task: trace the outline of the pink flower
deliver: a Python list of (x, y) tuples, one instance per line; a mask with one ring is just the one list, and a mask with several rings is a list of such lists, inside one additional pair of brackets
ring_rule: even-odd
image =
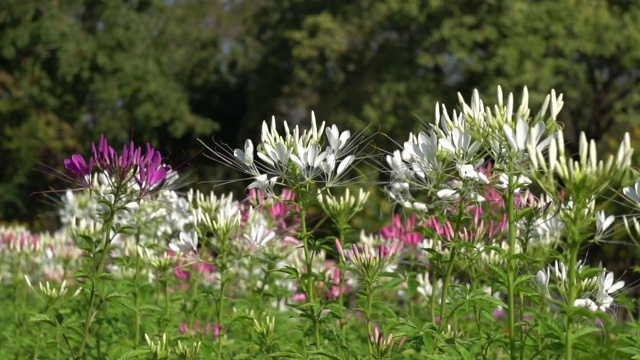
[(339, 268), (334, 268), (333, 272), (332, 281), (332, 287), (327, 291), (327, 295), (328, 299), (332, 300), (337, 298), (339, 297), (341, 293), (343, 293), (347, 291), (347, 286), (343, 285), (341, 289), (340, 284), (340, 272)]
[(383, 238), (387, 240), (400, 240), (406, 245), (415, 245), (421, 242), (421, 233), (412, 231), (416, 225), (416, 218), (415, 214), (405, 220), (404, 225), (401, 221), (399, 215), (393, 213), (392, 217), (392, 221), (391, 225), (381, 228), (380, 233)]
[(183, 321), (180, 325), (178, 330), (180, 334), (188, 334), (194, 336), (198, 336), (202, 335), (206, 336), (211, 335), (214, 340), (218, 338), (224, 326), (219, 326), (218, 322), (211, 324), (207, 321), (203, 329), (200, 321), (196, 321), (194, 325), (193, 329), (189, 329), (188, 324)]
[(296, 293), (291, 297), (291, 301), (298, 302), (304, 302), (306, 301), (306, 297), (305, 294), (301, 293)]

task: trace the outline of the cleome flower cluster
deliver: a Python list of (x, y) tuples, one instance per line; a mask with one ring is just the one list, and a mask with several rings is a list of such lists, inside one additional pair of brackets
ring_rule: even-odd
[[(500, 358), (564, 346), (571, 359), (574, 339), (594, 330), (584, 326), (585, 308), (602, 316), (613, 309), (625, 283), (603, 267), (590, 267), (578, 259), (592, 243), (605, 243), (616, 235), (622, 222), (630, 234), (640, 233), (640, 221), (636, 215), (608, 216), (602, 200), (620, 195), (640, 210), (640, 182), (622, 188), (622, 195), (611, 191), (614, 185), (629, 183), (632, 151), (629, 136), (625, 136), (616, 155), (598, 161), (595, 143), (581, 135), (576, 159), (566, 154), (562, 131), (556, 120), (564, 99), (551, 90), (537, 115), (531, 116), (526, 87), (519, 107), (498, 88), (498, 104), (486, 107), (475, 91), (468, 105), (460, 96), (459, 112), (436, 104), (435, 120), (394, 149), (381, 155), (382, 197), (390, 200), (393, 212), (380, 228), (356, 215), (387, 210), (387, 206), (368, 206), (377, 199), (373, 187), (339, 188), (362, 179), (355, 166), (373, 154), (361, 154), (369, 138), (317, 122), (312, 112), (309, 128), (263, 122), (258, 144), (247, 138), (242, 148), (206, 144), (209, 157), (248, 176), (245, 196), (195, 190), (175, 192), (179, 177), (152, 146), (138, 147), (131, 141), (118, 152), (101, 136), (88, 159), (77, 153), (64, 160), (65, 179), (76, 187), (61, 194), (57, 213), (62, 227), (54, 233), (33, 234), (20, 226), (0, 226), (0, 283), (19, 284), (45, 302), (52, 317), (66, 299), (83, 305), (80, 334), (70, 340), (75, 356), (90, 356), (94, 320), (104, 316), (105, 302), (118, 300), (133, 313), (132, 327), (134, 350), (146, 340), (149, 352), (159, 359), (173, 351), (183, 358), (196, 358), (201, 347), (222, 357), (227, 346), (277, 356), (283, 324), (290, 333), (298, 332), (302, 352), (349, 348), (347, 342), (360, 337), (370, 359), (394, 358), (404, 350), (422, 355), (453, 357), (467, 353), (466, 346), (495, 333), (482, 347), (486, 358)], [(153, 313), (154, 325), (141, 326), (141, 318)], [(108, 293), (122, 284), (133, 293)], [(180, 338), (177, 348), (168, 345)], [(141, 296), (150, 288), (153, 296)]]

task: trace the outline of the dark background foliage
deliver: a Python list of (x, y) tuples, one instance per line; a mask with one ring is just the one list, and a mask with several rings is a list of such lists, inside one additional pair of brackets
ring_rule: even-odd
[(63, 159), (74, 152), (87, 152), (102, 132), (117, 146), (132, 138), (141, 144), (148, 142), (168, 156), (175, 167), (193, 157), (190, 167), (194, 180), (214, 180), (233, 176), (202, 156), (197, 137), (209, 143), (212, 136), (232, 146), (240, 146), (245, 138), (257, 136), (260, 122), (272, 116), (304, 125), (313, 109), (319, 119), (356, 131), (365, 128), (389, 135), (375, 138), (376, 145), (390, 150), (396, 147), (388, 138), (402, 143), (410, 132), (432, 120), (436, 101), (455, 107), (458, 91), (468, 98), (473, 88), (478, 88), (488, 104), (493, 100), (497, 84), (519, 96), (524, 85), (528, 86), (534, 111), (551, 88), (565, 95), (565, 106), (560, 118), (567, 131), (567, 140), (574, 144), (580, 131), (604, 143), (637, 125), (640, 100), (637, 86), (640, 55), (640, 3), (633, 1), (477, 1), (359, 0), (353, 1), (245, 0), (112, 0), (3, 0), (0, 10), (0, 220), (28, 222), (37, 227), (44, 225), (37, 215), (50, 209), (35, 192), (66, 186), (34, 170), (43, 164), (60, 169)]

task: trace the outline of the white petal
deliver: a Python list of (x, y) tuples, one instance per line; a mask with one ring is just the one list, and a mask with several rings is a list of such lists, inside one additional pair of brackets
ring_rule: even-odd
[(336, 175), (338, 175), (342, 174), (345, 170), (353, 161), (355, 157), (352, 155), (348, 155), (350, 156), (345, 157), (340, 163), (337, 170)]
[(576, 299), (574, 303), (574, 307), (580, 307), (587, 308), (592, 311), (594, 312), (598, 310), (598, 306), (597, 305), (593, 300), (589, 299)]

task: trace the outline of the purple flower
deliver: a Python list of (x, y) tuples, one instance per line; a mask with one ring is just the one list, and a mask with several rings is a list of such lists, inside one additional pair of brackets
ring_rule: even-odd
[(135, 152), (138, 168), (138, 173), (135, 177), (136, 182), (140, 188), (140, 197), (142, 197), (150, 192), (155, 186), (157, 184), (165, 179), (170, 168), (161, 164), (162, 159), (160, 153), (152, 148), (148, 143), (147, 146), (147, 151), (144, 156), (141, 156), (139, 151)]
[(69, 159), (64, 160), (65, 167), (76, 176), (81, 177), (81, 181), (75, 181), (67, 175), (63, 175), (63, 179), (79, 184), (83, 188), (88, 188), (90, 184), (90, 176), (94, 165), (118, 186), (123, 185), (127, 188), (134, 180), (139, 188), (139, 197), (141, 198), (153, 191), (166, 177), (171, 168), (162, 164), (162, 155), (147, 143), (146, 148), (146, 153), (142, 156), (142, 149), (135, 146), (133, 141), (124, 146), (121, 153), (116, 152), (113, 147), (109, 145), (104, 135), (102, 133), (98, 142), (92, 144), (92, 156), (87, 164), (81, 155), (75, 154)]
[(131, 140), (129, 148), (125, 145), (123, 148), (122, 154), (119, 159), (118, 166), (123, 169), (127, 169), (131, 167), (135, 162), (137, 158), (139, 158), (141, 150), (140, 147), (135, 148), (133, 140), (132, 142)]
[(117, 154), (115, 150), (109, 145), (106, 139), (102, 133), (99, 140), (97, 148), (94, 142), (92, 146), (93, 157), (95, 164), (103, 170), (108, 171), (113, 170), (113, 165), (117, 164)]
[(65, 168), (70, 171), (77, 176), (84, 177), (90, 175), (93, 168), (94, 162), (94, 158), (90, 158), (88, 167), (86, 163), (82, 156), (78, 154), (74, 154), (70, 159), (65, 159), (64, 162)]

